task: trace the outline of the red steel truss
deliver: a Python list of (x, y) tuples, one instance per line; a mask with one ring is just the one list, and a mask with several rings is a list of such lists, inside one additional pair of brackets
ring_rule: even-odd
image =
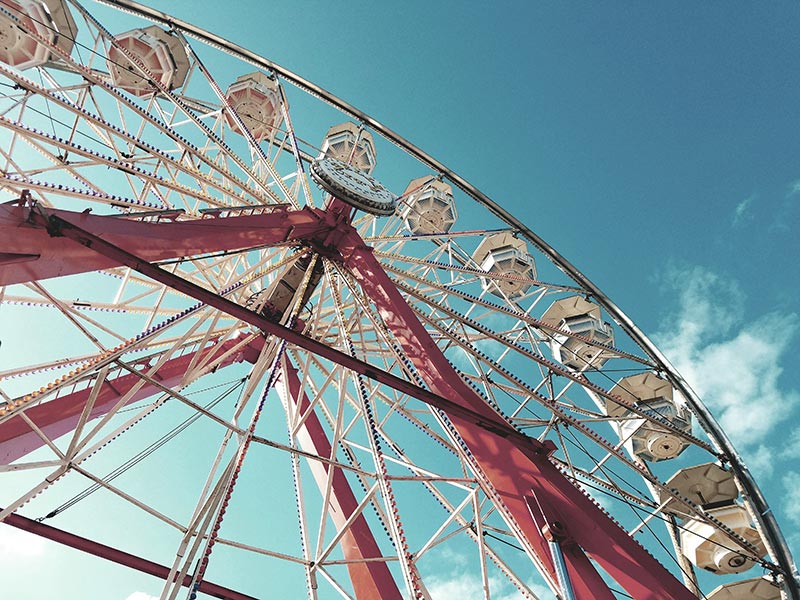
[[(144, 380), (138, 374), (133, 373), (105, 380), (102, 384), (88, 418), (95, 419), (108, 413), (122, 397), (138, 383), (142, 385), (129, 398), (125, 404), (133, 403), (156, 394), (163, 388), (179, 387), (188, 368), (194, 362), (214, 361), (215, 368), (221, 368), (243, 360), (246, 355), (245, 349), (230, 353), (239, 344), (238, 340), (232, 339), (219, 344), (214, 344), (198, 352), (188, 353), (164, 362), (149, 378), (158, 382), (159, 386)], [(26, 414), (51, 440), (75, 429), (92, 391), (90, 386), (41, 403), (28, 409)], [(44, 441), (20, 416), (16, 415), (0, 424), (0, 465), (6, 465), (44, 445)]]
[[(284, 206), (260, 207), (262, 214), (246, 214), (246, 209), (236, 209), (237, 216), (219, 217), (220, 211), (209, 212), (206, 218), (189, 222), (169, 221), (176, 213), (153, 214), (151, 218), (162, 218), (154, 223), (123, 217), (96, 216), (88, 212), (78, 213), (56, 210), (49, 211), (50, 215), (66, 219), (127, 250), (144, 260), (153, 262), (185, 256), (191, 256), (287, 243), (296, 237), (315, 235), (321, 224), (311, 211), (287, 211)], [(118, 265), (114, 261), (85, 247), (73, 243), (65, 238), (51, 237), (45, 229), (30, 222), (29, 217), (30, 210), (21, 204), (0, 204), (0, 286), (104, 269)]]
[[(349, 211), (336, 210), (336, 201), (325, 210), (311, 209), (292, 211), (282, 209), (266, 214), (173, 223), (142, 223), (125, 219), (54, 211), (46, 214), (22, 207), (13, 207), (12, 216), (0, 223), (13, 237), (0, 248), (0, 283), (124, 265), (280, 338), (428, 403), (445, 413), (464, 445), (465, 452), (488, 492), (495, 499), (509, 524), (519, 532), (553, 582), (557, 579), (545, 530), (563, 530), (560, 543), (576, 597), (582, 600), (615, 598), (590, 558), (636, 600), (692, 600), (697, 598), (562, 473), (549, 458), (552, 447), (520, 433), (459, 377), (346, 217)], [(340, 263), (354, 275), (427, 386), (427, 390), (276, 323), (152, 264), (166, 257), (283, 243), (289, 240), (306, 245)], [(349, 543), (353, 556), (370, 557), (378, 550), (365, 522), (354, 529), (352, 518)], [(345, 523), (355, 507), (350, 488), (334, 471), (334, 513), (341, 510)], [(363, 591), (356, 597), (372, 597), (368, 585), (385, 586), (382, 569), (369, 567), (354, 575)], [(321, 456), (330, 456), (330, 443), (315, 432), (314, 419), (306, 419), (307, 450)], [(308, 402), (285, 369), (284, 396), (296, 405)], [(57, 267), (49, 266), (37, 258), (59, 254)], [(378, 587), (383, 597), (397, 588)], [(320, 462), (319, 476), (328, 477)]]
[[(348, 569), (356, 598), (378, 598), (390, 600), (399, 600), (403, 597), (385, 562), (368, 559), (379, 559), (383, 556), (363, 514), (356, 512), (359, 504), (342, 470), (325, 463), (311, 460), (309, 464), (314, 478), (323, 496), (326, 489), (328, 476), (332, 478), (328, 512), (341, 536), (341, 546), (343, 554), (348, 563)], [(283, 360), (281, 375), (276, 388), (293, 414), (307, 415), (297, 434), (302, 450), (324, 458), (332, 457), (331, 444), (315, 412), (309, 410), (311, 404), (301, 385), (297, 371), (288, 360)]]

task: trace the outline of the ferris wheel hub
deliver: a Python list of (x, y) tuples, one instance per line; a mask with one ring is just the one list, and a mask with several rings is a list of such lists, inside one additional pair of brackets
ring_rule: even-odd
[(397, 199), (381, 184), (369, 174), (355, 167), (335, 158), (324, 156), (312, 162), (310, 172), (313, 179), (320, 187), (333, 196), (360, 210), (371, 214), (387, 216), (394, 213)]

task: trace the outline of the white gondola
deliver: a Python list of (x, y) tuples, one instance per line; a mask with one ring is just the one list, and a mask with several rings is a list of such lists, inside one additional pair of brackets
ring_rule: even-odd
[(534, 284), (530, 281), (536, 278), (536, 272), (534, 259), (529, 253), (525, 242), (509, 233), (505, 232), (491, 235), (484, 239), (473, 254), (473, 259), (483, 271), (501, 277), (485, 277), (481, 278), (483, 289), (493, 294), (501, 297), (506, 296), (511, 299), (521, 298)]
[(35, 31), (38, 35), (68, 54), (72, 51), (77, 30), (76, 25), (63, 0), (0, 0), (0, 61), (23, 70), (43, 65), (57, 58), (49, 48), (24, 32), (21, 27)]
[[(226, 101), (236, 113), (255, 140), (259, 141), (271, 138), (283, 121), (283, 113), (281, 109), (280, 93), (277, 82), (259, 71), (239, 76), (228, 88), (226, 92)], [(235, 133), (242, 133), (239, 125), (231, 113), (226, 112), (226, 121)]]
[[(157, 26), (151, 26), (144, 28), (131, 30), (115, 36), (115, 44), (108, 49), (107, 63), (112, 84), (136, 96), (147, 96), (158, 91), (151, 81), (157, 81), (169, 90), (180, 88), (186, 79), (189, 67), (188, 56), (180, 40)], [(150, 75), (146, 75), (140, 67), (126, 56), (130, 55), (148, 71)]]
[(556, 333), (552, 334), (550, 344), (554, 358), (569, 368), (580, 371), (590, 368), (601, 368), (612, 355), (597, 344), (612, 345), (614, 341), (613, 329), (609, 323), (603, 321), (599, 306), (579, 296), (572, 296), (554, 302), (545, 312), (541, 319), (546, 324), (581, 336), (594, 344), (573, 336)]
[(629, 453), (639, 459), (654, 462), (675, 458), (685, 450), (688, 445), (687, 441), (676, 432), (658, 423), (659, 420), (669, 423), (672, 427), (687, 433), (691, 433), (691, 423), (689, 414), (684, 407), (673, 399), (673, 388), (668, 382), (653, 373), (640, 373), (622, 379), (610, 390), (610, 394), (618, 396), (629, 404), (634, 404), (652, 420), (643, 418), (635, 412), (629, 410), (623, 405), (606, 399), (606, 413), (617, 420), (619, 435)]
[(681, 526), (681, 548), (684, 555), (694, 564), (701, 568), (719, 574), (731, 574), (744, 572), (756, 565), (758, 561), (766, 555), (766, 549), (759, 533), (751, 523), (750, 517), (745, 508), (737, 503), (729, 506), (705, 510), (706, 515), (713, 517), (748, 542), (757, 550), (754, 554), (729, 538), (719, 527), (698, 519), (689, 519)]
[(376, 165), (376, 152), (372, 136), (367, 130), (359, 130), (359, 127), (349, 121), (329, 128), (321, 148), (321, 155), (336, 159), (352, 165), (361, 171), (371, 174)]
[(445, 233), (449, 231), (456, 222), (457, 214), (451, 186), (441, 181), (427, 177), (421, 177), (411, 181), (403, 194), (403, 206), (400, 215), (409, 231), (415, 235)]
[(759, 577), (720, 586), (714, 590), (707, 596), (708, 600), (780, 600), (781, 596), (780, 589), (767, 579)]
[[(680, 470), (665, 483), (665, 487), (673, 490), (696, 505), (704, 507), (716, 507), (726, 504), (731, 504), (738, 497), (739, 492), (732, 473), (715, 463), (705, 463)], [(666, 493), (662, 491), (660, 498), (665, 511), (680, 517), (686, 516), (686, 507)]]

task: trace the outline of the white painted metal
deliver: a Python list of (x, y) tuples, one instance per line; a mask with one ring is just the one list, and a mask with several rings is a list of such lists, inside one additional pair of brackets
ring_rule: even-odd
[[(129, 2), (115, 2), (136, 14), (149, 16), (186, 50), (185, 78), (179, 86), (160, 79), (141, 97), (109, 85), (104, 62), (116, 32), (84, 8), (70, 5), (84, 45), (96, 50), (82, 63), (67, 50), (37, 39), (61, 65), (36, 82), (16, 68), (0, 64), (0, 76), (28, 92), (10, 91), (0, 102), (4, 137), (2, 190), (11, 200), (26, 189), (45, 206), (58, 205), (121, 214), (176, 211), (178, 220), (202, 218), (207, 207), (235, 214), (239, 207), (281, 203), (295, 207), (322, 205), (325, 198), (309, 189), (304, 164), (319, 152), (301, 141), (325, 138), (287, 105), (294, 93), (312, 91), (351, 124), (329, 135), (322, 152), (341, 147), (366, 170), (375, 169), (375, 143), (380, 134), (418, 160), (399, 213), (382, 220), (359, 214), (355, 223), (439, 347), (473, 385), (526, 433), (556, 443), (555, 459), (574, 480), (620, 515), (640, 514), (622, 523), (644, 544), (656, 548), (672, 543), (675, 515), (695, 518), (699, 527), (717, 527), (720, 546), (737, 544), (750, 553), (763, 540), (769, 550), (768, 567), (794, 577), (787, 549), (752, 479), (705, 408), (634, 325), (587, 279), (530, 230), (458, 176), (371, 118), (278, 66), (188, 24)], [(312, 400), (312, 407), (332, 441), (333, 456), (314, 456), (300, 450), (293, 439), (309, 415), (286, 414), (290, 434), (282, 439), (271, 430), (257, 433), (244, 465), (257, 463), (260, 451), (287, 460), (276, 485), (298, 486), (289, 507), (269, 507), (285, 521), (298, 522), (291, 551), (270, 538), (220, 537), (220, 545), (300, 571), (306, 594), (321, 598), (351, 593), (336, 544), (343, 534), (324, 521), (324, 503), (331, 493), (330, 479), (320, 492), (304, 473), (305, 461), (321, 461), (343, 469), (398, 581), (425, 594), (425, 579), (444, 552), (471, 549), (470, 561), (481, 581), (479, 595), (503, 596), (507, 582), (534, 598), (527, 581), (531, 555), (514, 524), (503, 521), (499, 495), (479, 475), (442, 415), (388, 389), (370, 385), (362, 392), (345, 371), (290, 347), (288, 354)], [(71, 477), (99, 483), (104, 492), (184, 537), (166, 553), (175, 573), (189, 572), (222, 497), (208, 486), (219, 481), (223, 440), (243, 435), (238, 420), (244, 406), (208, 408), (190, 396), (192, 390), (223, 375), (209, 375), (222, 361), (205, 362), (194, 356), (185, 381), (129, 416), (123, 394), (108, 419), (82, 422), (71, 439), (51, 439), (42, 429), (43, 455), (17, 469), (39, 476), (3, 505), (32, 511), (60, 495)], [(216, 311), (191, 307), (184, 297), (121, 268), (95, 275), (90, 299), (45, 285), (41, 291), (0, 290), (9, 308), (30, 301), (30, 309), (59, 317), (59, 331), (75, 350), (4, 370), (0, 421), (77, 389), (97, 388), (118, 374), (139, 370), (140, 383), (158, 387), (153, 369), (162, 361), (225, 340), (238, 340), (231, 357), (260, 335)], [(144, 492), (106, 481), (89, 457), (126, 457), (125, 443), (177, 408), (199, 417), (198, 423), (214, 427), (217, 457), (207, 457), (205, 482), (185, 501), (185, 517), (177, 520)], [(351, 351), (381, 368), (416, 381), (414, 372), (371, 303), (335, 264), (299, 311), (308, 335)], [(217, 257), (193, 256), (168, 266), (178, 274), (244, 304), (268, 290), (294, 255), (292, 247), (250, 250)], [(736, 528), (719, 528), (669, 473), (688, 473), (718, 459), (725, 461), (744, 502), (759, 519), (757, 537)], [(254, 66), (266, 78), (278, 130), (262, 138), (252, 115), (232, 98), (236, 85), (250, 90)], [(641, 432), (671, 436), (690, 451), (663, 460), (657, 476), (628, 455)], [(632, 373), (659, 373), (662, 390), (628, 395), (607, 376), (606, 365)], [(220, 49), (241, 64), (238, 73), (214, 73), (193, 48)], [(698, 432), (654, 412), (663, 400), (691, 413), (703, 429)], [(246, 398), (263, 386), (262, 368), (240, 364), (230, 368), (246, 379)], [(446, 201), (424, 205), (437, 217), (415, 219), (411, 206), (420, 206), (427, 188)], [(47, 107), (72, 127), (64, 129), (40, 118)], [(409, 558), (389, 542), (400, 543), (399, 525), (407, 532)], [(506, 264), (500, 239), (507, 243), (513, 262)], [(187, 455), (201, 451), (184, 435)], [(399, 519), (391, 513), (392, 499), (401, 507)], [(564, 307), (557, 319), (546, 307)], [(615, 320), (614, 336), (602, 314)], [(370, 428), (364, 420), (370, 411), (376, 420)], [(68, 470), (61, 455), (76, 461)], [(641, 492), (642, 477), (653, 493)], [(426, 519), (409, 518), (422, 509)], [(717, 493), (730, 495), (728, 482)]]

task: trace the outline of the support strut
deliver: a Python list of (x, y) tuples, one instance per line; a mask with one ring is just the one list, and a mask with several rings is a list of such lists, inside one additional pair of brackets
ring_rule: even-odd
[[(140, 557), (97, 542), (36, 521), (17, 514), (9, 514), (3, 522), (8, 525), (104, 559), (165, 580), (169, 576), (170, 568)], [(202, 581), (200, 585), (200, 591), (213, 597), (225, 600), (259, 600), (256, 598), (207, 581)], [(188, 587), (191, 583), (191, 577), (187, 575), (182, 582), (182, 587)]]
[[(320, 491), (324, 497), (328, 476), (332, 479), (328, 513), (342, 537), (340, 544), (344, 557), (348, 562), (347, 567), (357, 600), (377, 598), (388, 600), (401, 600), (402, 596), (386, 563), (377, 559), (383, 556), (363, 513), (355, 515), (359, 504), (342, 470), (318, 461), (309, 461), (309, 467)], [(302, 388), (298, 372), (287, 360), (283, 360), (281, 376), (276, 385), (278, 392), (296, 414), (307, 415), (297, 436), (303, 451), (326, 458), (332, 458), (332, 447), (319, 419), (314, 411), (309, 412), (310, 400)]]
[[(63, 395), (28, 408), (25, 413), (51, 440), (73, 430), (80, 419), (81, 413), (91, 393), (91, 386)], [(6, 465), (44, 445), (44, 441), (21, 417), (14, 416), (0, 424), (0, 465)], [(229, 350), (237, 345), (237, 340), (229, 340), (201, 350), (171, 359), (162, 365), (154, 375), (163, 387), (173, 387), (179, 385), (193, 360), (205, 360), (226, 356)], [(100, 418), (112, 409), (119, 399), (142, 379), (136, 374), (127, 374), (103, 382), (89, 419)], [(151, 396), (160, 389), (146, 382), (127, 402), (130, 404)], [(248, 346), (224, 359), (216, 366), (221, 367), (246, 359)]]
[[(331, 255), (339, 254), (367, 293), (415, 366), (432, 391), (426, 390), (283, 326), (278, 325), (243, 307), (162, 269), (55, 215), (48, 218), (31, 211), (33, 221), (53, 234), (70, 238), (79, 244), (265, 331), (374, 380), (429, 403), (447, 414), (502, 507), (520, 529), (527, 543), (554, 582), (557, 578), (549, 545), (530, 517), (524, 498), (532, 489), (545, 506), (547, 514), (574, 525), (576, 543), (565, 550), (565, 562), (578, 600), (611, 600), (614, 596), (589, 559), (590, 555), (636, 600), (697, 600), (695, 596), (578, 488), (569, 481), (548, 458), (553, 448), (519, 432), (462, 381), (354, 229), (340, 222), (326, 232), (318, 228), (308, 242), (321, 247)], [(331, 221), (320, 210), (319, 219)]]

